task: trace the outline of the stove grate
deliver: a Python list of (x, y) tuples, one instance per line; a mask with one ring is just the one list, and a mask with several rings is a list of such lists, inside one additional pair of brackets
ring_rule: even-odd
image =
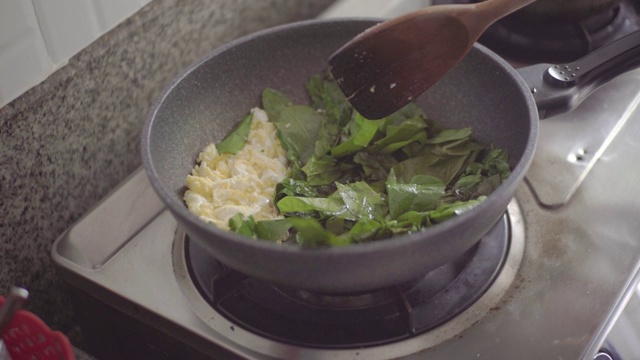
[(186, 238), (184, 242), (186, 258), (190, 276), (201, 295), (212, 307), (234, 324), (263, 337), (298, 346), (336, 349), (382, 345), (409, 338), (428, 331), (460, 314), (482, 296), (499, 272), (507, 252), (510, 235), (508, 215), (505, 215), (477, 245), (458, 259), (431, 272), (422, 278), (395, 286), (364, 293), (348, 294), (320, 294), (304, 290), (287, 288), (249, 277), (227, 267), (212, 257), (195, 242)]

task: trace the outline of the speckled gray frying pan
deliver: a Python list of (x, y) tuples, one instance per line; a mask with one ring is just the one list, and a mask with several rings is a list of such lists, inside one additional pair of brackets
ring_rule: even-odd
[[(244, 238), (202, 222), (189, 212), (182, 199), (186, 181), (198, 154), (208, 143), (220, 141), (253, 107), (260, 105), (260, 95), (265, 87), (278, 89), (296, 101), (306, 102), (304, 84), (309, 77), (325, 69), (330, 55), (355, 35), (374, 24), (374, 20), (344, 19), (300, 22), (271, 29), (247, 36), (218, 49), (191, 66), (168, 85), (156, 102), (144, 126), (141, 148), (144, 165), (153, 187), (188, 234), (219, 260), (238, 271), (282, 285), (323, 292), (350, 292), (370, 290), (410, 280), (457, 258), (474, 245), (504, 213), (531, 161), (537, 139), (539, 112), (544, 115), (567, 110), (585, 94), (570, 86), (556, 92), (551, 84), (581, 83), (589, 91), (600, 82), (591, 78), (587, 62), (575, 77), (564, 79), (563, 74), (546, 75), (548, 81), (542, 80), (546, 65), (517, 72), (499, 57), (480, 45), (476, 45), (462, 63), (417, 101), (428, 115), (448, 127), (472, 127), (477, 140), (509, 151), (513, 173), (489, 198), (471, 211), (421, 232), (388, 240), (337, 248), (310, 249)], [(621, 63), (617, 71), (604, 73), (604, 78), (609, 78), (635, 64), (633, 59), (640, 59), (637, 52)], [(536, 99), (532, 94), (531, 86), (537, 87)], [(640, 42), (637, 35), (632, 41), (636, 44)]]

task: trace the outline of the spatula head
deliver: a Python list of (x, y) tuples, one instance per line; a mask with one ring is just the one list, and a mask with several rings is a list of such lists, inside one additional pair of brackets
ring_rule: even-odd
[(427, 12), (415, 13), (379, 24), (367, 30), (346, 44), (330, 57), (329, 64), (330, 71), (355, 109), (368, 119), (377, 119), (390, 115), (424, 92), (440, 79), (463, 58), (473, 44), (466, 26), (455, 17), (445, 14)]

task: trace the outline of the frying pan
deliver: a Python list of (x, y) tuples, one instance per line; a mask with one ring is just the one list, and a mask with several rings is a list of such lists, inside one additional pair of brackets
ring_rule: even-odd
[(186, 180), (200, 151), (208, 144), (220, 141), (254, 106), (260, 106), (260, 94), (266, 86), (279, 90), (297, 102), (307, 102), (304, 85), (309, 77), (326, 69), (328, 57), (342, 45), (378, 21), (369, 19), (341, 19), (298, 22), (258, 32), (222, 46), (192, 65), (167, 85), (154, 104), (144, 125), (141, 144), (143, 162), (152, 186), (191, 239), (196, 241), (214, 257), (235, 270), (279, 285), (326, 293), (352, 293), (366, 291), (410, 281), (460, 256), (480, 240), (505, 212), (532, 159), (537, 139), (539, 118), (568, 110), (603, 81), (635, 66), (638, 61), (638, 33), (630, 42), (636, 45), (632, 52), (619, 50), (623, 55), (618, 55), (604, 67), (596, 67), (592, 59), (579, 66), (570, 64), (576, 76), (561, 74), (563, 66), (548, 73), (544, 64), (517, 71), (490, 50), (478, 44), (473, 47), (467, 57), (444, 78), (417, 100), (428, 116), (450, 128), (472, 127), (477, 140), (506, 150), (510, 154), (511, 176), (483, 202), (471, 211), (420, 232), (385, 240), (336, 248), (304, 248), (242, 237), (205, 223), (189, 212), (183, 201)]

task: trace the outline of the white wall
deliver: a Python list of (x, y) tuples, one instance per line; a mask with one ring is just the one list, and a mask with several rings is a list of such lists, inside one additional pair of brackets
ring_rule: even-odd
[(0, 108), (46, 78), (57, 69), (66, 64), (69, 58), (150, 2), (152, 0), (1, 0), (0, 5)]
[(392, 18), (427, 6), (431, 4), (431, 0), (337, 0), (334, 4), (325, 11), (320, 17), (325, 18), (348, 17), (379, 17)]

